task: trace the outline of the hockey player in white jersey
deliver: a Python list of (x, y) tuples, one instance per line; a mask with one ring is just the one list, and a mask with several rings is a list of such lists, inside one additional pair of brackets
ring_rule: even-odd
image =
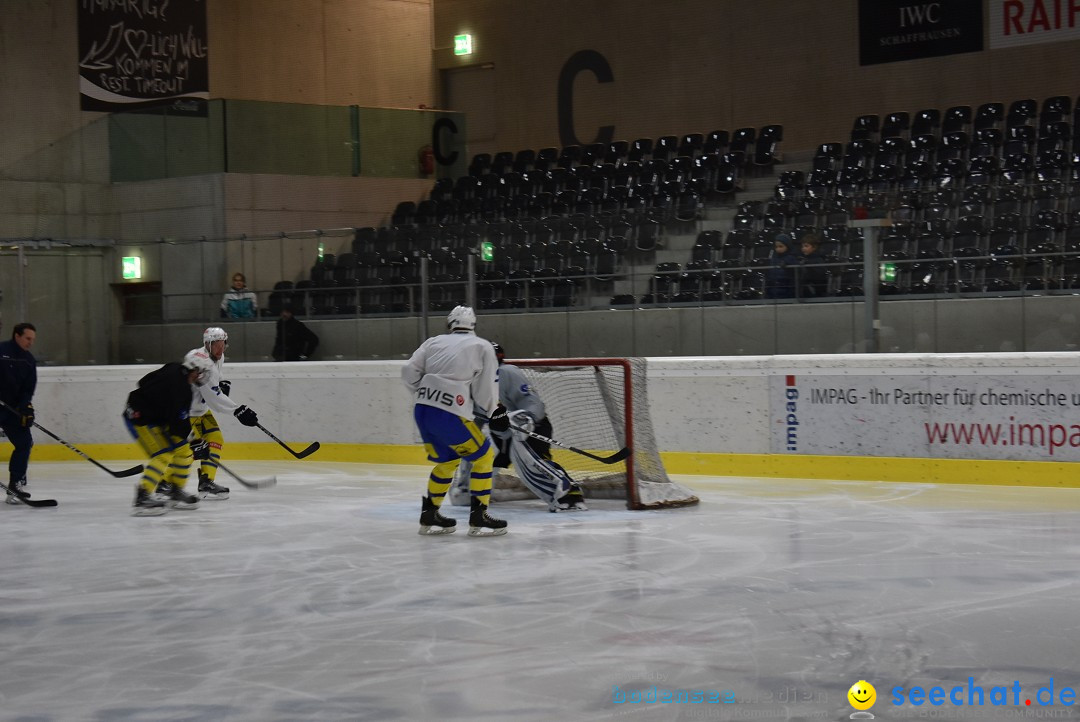
[(244, 426), (255, 426), (258, 422), (257, 414), (247, 406), (238, 404), (229, 397), (231, 382), (222, 379), (224, 356), (228, 340), (228, 334), (220, 327), (206, 328), (203, 334), (203, 347), (191, 350), (185, 357), (185, 363), (196, 357), (206, 357), (212, 362), (205, 383), (197, 388), (193, 395), (190, 417), (194, 438), (208, 442), (210, 449), (209, 458), (203, 460), (198, 471), (198, 492), (200, 497), (209, 500), (223, 500), (229, 497), (229, 489), (215, 482), (224, 439), (213, 412), (230, 413)]
[(470, 536), (498, 536), (506, 533), (506, 522), (489, 516), (487, 512), (490, 499), (493, 453), (492, 444), (481, 428), (494, 412), (497, 405), (496, 375), (497, 363), (491, 344), (475, 335), (476, 315), (470, 306), (456, 306), (447, 317), (449, 333), (429, 338), (413, 354), (402, 370), (402, 380), (414, 395), (414, 418), (423, 440), (429, 460), (436, 464), (428, 479), (427, 494), (423, 497), (419, 534), (426, 535), (453, 533), (457, 522), (438, 513), (455, 473), (463, 459), (472, 463), (469, 485), (470, 507)]
[[(498, 342), (492, 342), (499, 365), (498, 380), (500, 407), (492, 418), (489, 428), (498, 450), (494, 465), (495, 469), (513, 466), (519, 478), (537, 497), (546, 502), (551, 512), (587, 510), (581, 488), (569, 475), (562, 466), (552, 460), (549, 444), (528, 434), (534, 432), (548, 438), (552, 437), (552, 426), (547, 416), (545, 404), (519, 367), (505, 363), (505, 351)], [(450, 494), (451, 504), (458, 505), (465, 504), (465, 463), (455, 478)]]

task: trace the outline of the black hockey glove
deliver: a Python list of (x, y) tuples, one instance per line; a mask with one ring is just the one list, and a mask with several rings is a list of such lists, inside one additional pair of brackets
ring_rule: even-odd
[(505, 407), (500, 404), (497, 407), (490, 420), (489, 424), (491, 431), (504, 432), (509, 430), (509, 421)]
[(222, 394), (226, 396), (230, 396), (231, 386), (231, 381), (225, 380), (221, 380), (219, 383), (219, 388)]
[(244, 405), (242, 405), (234, 411), (234, 415), (239, 421), (242, 424), (249, 427), (258, 425), (258, 418), (256, 412)]
[(194, 460), (206, 460), (210, 458), (210, 444), (205, 440), (197, 440), (191, 442), (190, 446)]
[(32, 403), (27, 403), (19, 409), (20, 422), (23, 427), (29, 427), (33, 425), (35, 420), (35, 412)]

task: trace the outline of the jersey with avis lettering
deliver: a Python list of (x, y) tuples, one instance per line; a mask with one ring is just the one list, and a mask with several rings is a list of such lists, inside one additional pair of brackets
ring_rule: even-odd
[(505, 363), (499, 367), (499, 396), (501, 402), (509, 412), (521, 410), (526, 411), (536, 422), (546, 417), (546, 411), (543, 401), (529, 384), (526, 375), (516, 366)]
[[(194, 388), (190, 413), (191, 418), (205, 415), (209, 410), (231, 414), (240, 406), (222, 392), (219, 387), (223, 372), (224, 354), (215, 361), (211, 359), (212, 364), (211, 368), (207, 373), (203, 384)], [(201, 347), (188, 353), (197, 353), (210, 359), (209, 354)]]
[(417, 349), (402, 370), (403, 383), (414, 393), (415, 403), (440, 408), (470, 421), (477, 416), (489, 417), (497, 405), (496, 369), (498, 365), (492, 344), (470, 332), (457, 331), (429, 338)]

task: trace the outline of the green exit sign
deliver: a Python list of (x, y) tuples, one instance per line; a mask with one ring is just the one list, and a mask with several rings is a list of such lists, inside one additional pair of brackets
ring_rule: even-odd
[(454, 36), (454, 54), (458, 56), (465, 55), (469, 55), (473, 53), (473, 49), (472, 36), (469, 34), (462, 34)]
[(141, 262), (141, 257), (122, 257), (122, 278), (128, 280), (141, 279), (142, 275)]

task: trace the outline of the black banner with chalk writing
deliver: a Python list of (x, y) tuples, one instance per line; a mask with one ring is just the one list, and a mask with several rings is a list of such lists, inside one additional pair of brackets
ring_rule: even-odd
[(208, 59), (206, 5), (205, 0), (75, 0), (78, 4), (79, 65), (81, 110), (114, 112), (166, 105), (171, 112), (204, 115), (208, 96)]

